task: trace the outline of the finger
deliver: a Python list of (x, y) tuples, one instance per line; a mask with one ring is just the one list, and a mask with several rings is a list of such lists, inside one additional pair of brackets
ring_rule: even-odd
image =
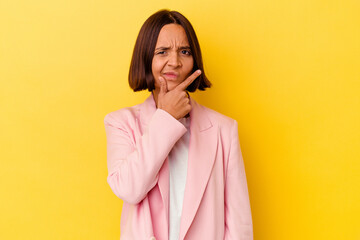
[(197, 70), (181, 83), (176, 87), (176, 88), (180, 90), (184, 90), (201, 74), (201, 70)]
[(168, 92), (167, 84), (166, 80), (162, 77), (159, 77), (160, 85), (160, 90), (159, 94), (164, 94)]
[(190, 97), (189, 93), (187, 92), (189, 91), (185, 91), (187, 95), (188, 100)]

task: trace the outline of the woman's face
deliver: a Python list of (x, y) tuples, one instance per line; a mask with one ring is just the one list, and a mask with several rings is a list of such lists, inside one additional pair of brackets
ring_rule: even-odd
[(162, 76), (166, 80), (169, 91), (173, 89), (182, 82), (190, 75), (193, 68), (193, 58), (185, 31), (181, 25), (177, 24), (166, 24), (161, 30), (158, 37), (152, 62), (152, 73), (154, 77), (155, 81), (155, 90), (159, 91), (160, 86), (159, 81), (159, 77)]

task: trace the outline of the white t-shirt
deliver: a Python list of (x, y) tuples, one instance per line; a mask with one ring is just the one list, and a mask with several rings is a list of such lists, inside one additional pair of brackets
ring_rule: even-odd
[(182, 136), (174, 146), (169, 155), (170, 177), (170, 185), (169, 222), (170, 220), (169, 229), (169, 240), (178, 240), (179, 238), (181, 217), (183, 202), (186, 180), (187, 172), (188, 154), (190, 134), (190, 117), (178, 119), (180, 122), (184, 124), (188, 131)]

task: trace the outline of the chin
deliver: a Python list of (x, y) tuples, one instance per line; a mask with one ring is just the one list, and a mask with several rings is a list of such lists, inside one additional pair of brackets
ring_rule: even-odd
[(181, 82), (175, 82), (167, 81), (168, 90), (172, 90), (177, 87), (180, 83)]

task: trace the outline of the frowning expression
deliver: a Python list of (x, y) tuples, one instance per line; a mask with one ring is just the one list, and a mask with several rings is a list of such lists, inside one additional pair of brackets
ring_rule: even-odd
[(179, 84), (182, 82), (190, 75), (193, 68), (193, 58), (186, 34), (184, 29), (181, 25), (177, 24), (166, 24), (161, 30), (159, 34), (155, 48), (154, 56), (152, 62), (152, 73), (154, 77), (155, 81), (155, 90), (159, 90), (160, 87), (159, 82), (159, 77), (161, 76), (167, 81), (168, 90), (172, 90)]

